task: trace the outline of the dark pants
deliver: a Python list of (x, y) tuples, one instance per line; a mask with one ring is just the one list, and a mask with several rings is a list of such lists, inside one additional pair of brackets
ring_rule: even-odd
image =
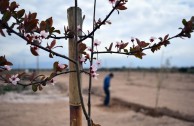
[(106, 106), (110, 105), (109, 104), (110, 98), (110, 92), (108, 88), (104, 88), (105, 95), (104, 104)]

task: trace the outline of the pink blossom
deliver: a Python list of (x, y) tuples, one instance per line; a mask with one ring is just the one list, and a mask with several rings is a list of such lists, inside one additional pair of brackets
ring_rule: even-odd
[(64, 69), (66, 66), (63, 64), (58, 64), (58, 66), (60, 69)]
[(8, 65), (4, 65), (5, 69), (9, 71), (11, 70), (11, 67)]
[(93, 64), (90, 68), (90, 72), (91, 76), (95, 79), (97, 79), (97, 76), (100, 75), (96, 73), (97, 69), (97, 67)]
[(94, 41), (94, 46), (97, 46), (101, 44), (101, 41), (98, 41), (96, 38)]
[(101, 65), (101, 60), (97, 60), (96, 63), (99, 68)]
[(155, 42), (153, 41), (157, 38), (156, 37), (152, 37), (154, 36), (150, 37), (150, 42)]
[(20, 81), (19, 77), (18, 79), (18, 74), (14, 75), (12, 75), (9, 79), (10, 82), (14, 85), (16, 85), (18, 81)]
[(90, 68), (91, 73), (95, 73), (97, 71), (97, 67), (93, 64)]
[(77, 31), (80, 31), (81, 30), (81, 26), (79, 24), (77, 27)]
[(109, 2), (113, 4), (113, 2), (114, 4), (116, 0), (109, 0)]
[(97, 79), (97, 76), (100, 74), (94, 73), (91, 74), (94, 79)]
[(92, 48), (91, 47), (87, 47), (87, 50), (92, 52)]
[(40, 32), (41, 37), (43, 38), (47, 38), (49, 34), (49, 33), (44, 30)]
[(84, 56), (79, 59), (80, 63), (82, 63), (86, 61), (86, 57)]
[(33, 41), (36, 40), (36, 41), (40, 41), (40, 39), (41, 41), (40, 36), (34, 35), (34, 34), (31, 36)]
[(115, 47), (120, 48), (120, 47), (122, 43), (120, 42), (116, 42), (116, 43)]

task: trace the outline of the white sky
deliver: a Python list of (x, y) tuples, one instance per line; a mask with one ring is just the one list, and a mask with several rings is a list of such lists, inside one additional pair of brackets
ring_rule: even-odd
[[(178, 28), (183, 27), (181, 22), (183, 18), (189, 20), (192, 15), (194, 16), (194, 0), (139, 0), (135, 1), (129, 0), (127, 4), (128, 9), (124, 11), (120, 11), (119, 16), (115, 10), (114, 14), (110, 18), (112, 24), (110, 25), (102, 26), (96, 33), (94, 37), (102, 42), (102, 44), (99, 50), (104, 51), (105, 49), (104, 47), (109, 45), (110, 43), (122, 40), (125, 42), (130, 42), (131, 36), (136, 37), (142, 40), (148, 41), (151, 36), (162, 37), (169, 33), (171, 37), (179, 32)], [(146, 51), (146, 55), (142, 60), (138, 59), (133, 56), (110, 55), (110, 54), (103, 55), (99, 55), (99, 58), (102, 62), (102, 67), (120, 67), (125, 66), (138, 67), (136, 66), (145, 67), (159, 67), (161, 63), (165, 63), (166, 59), (170, 59), (171, 66), (194, 66), (194, 43), (193, 38), (184, 40), (180, 39), (176, 39), (172, 40), (170, 45), (153, 54), (151, 51)], [(54, 21), (54, 25), (58, 30), (59, 28), (63, 34), (63, 28), (65, 24), (67, 27), (67, 19), (66, 10), (71, 6), (73, 6), (73, 2), (70, 0), (55, 0), (57, 1), (49, 0), (16, 0), (20, 7), (25, 9), (28, 14), (29, 11), (38, 13), (38, 17), (40, 20), (44, 20), (52, 16)], [(36, 68), (36, 57), (32, 56), (29, 46), (23, 40), (18, 37), (13, 35), (14, 36), (8, 36), (5, 38), (0, 35), (0, 55), (5, 55), (7, 59), (14, 63), (14, 68), (23, 67), (27, 67)], [(83, 27), (83, 30), (87, 32), (87, 30), (91, 31), (92, 27), (93, 1), (89, 0), (79, 0), (78, 3), (82, 10), (82, 14), (86, 16)], [(112, 7), (108, 0), (97, 0), (97, 10), (96, 19), (100, 18), (103, 19), (108, 13)], [(50, 59), (47, 52), (41, 51), (39, 59), (40, 63), (40, 67), (45, 68), (51, 68), (54, 61), (59, 61), (64, 63), (68, 63), (68, 61), (55, 57), (54, 59)], [(57, 49), (58, 52), (68, 55), (68, 45), (66, 40), (61, 40), (63, 41), (58, 41), (57, 45), (62, 45), (65, 47), (62, 49)], [(89, 39), (85, 41), (89, 44)], [(0, 17), (2, 17), (1, 13)]]

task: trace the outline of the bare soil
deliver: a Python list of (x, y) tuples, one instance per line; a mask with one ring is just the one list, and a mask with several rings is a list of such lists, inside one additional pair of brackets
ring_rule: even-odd
[[(130, 126), (194, 126), (194, 122), (180, 119), (164, 115), (155, 117), (146, 114), (131, 108), (126, 106), (130, 103), (141, 105), (152, 108), (156, 108), (156, 101), (157, 87), (159, 83), (161, 87), (159, 94), (159, 100), (157, 108), (166, 108), (174, 112), (177, 112), (182, 115), (187, 115), (194, 116), (194, 75), (190, 74), (171, 73), (165, 74), (158, 73), (134, 72), (114, 72), (115, 76), (111, 81), (111, 103), (109, 107), (105, 107), (102, 105), (104, 97), (104, 93), (102, 89), (103, 81), (104, 76), (109, 72), (101, 72), (97, 80), (93, 80), (92, 97), (92, 117), (94, 122), (103, 126), (121, 126), (125, 125)], [(68, 75), (64, 75), (57, 78), (58, 82), (55, 86), (51, 85), (44, 87), (43, 91), (34, 93), (31, 91), (25, 91), (21, 93), (10, 92), (0, 96), (0, 126), (67, 126), (69, 125), (68, 84)], [(88, 80), (87, 75), (83, 74), (83, 81), (82, 85), (84, 94), (85, 103), (87, 106), (87, 96)], [(83, 115), (83, 125), (86, 125), (85, 117)]]

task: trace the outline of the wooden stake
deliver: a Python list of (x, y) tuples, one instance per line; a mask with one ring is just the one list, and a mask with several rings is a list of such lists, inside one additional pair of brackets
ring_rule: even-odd
[[(70, 126), (82, 126), (82, 111), (80, 99), (78, 89), (77, 77), (76, 73), (72, 72), (69, 77), (69, 95), (70, 113)], [(67, 11), (67, 15), (69, 27), (69, 29), (75, 32), (76, 29), (77, 31), (77, 26), (75, 26), (75, 7), (70, 7)], [(76, 56), (76, 51), (78, 51), (76, 47), (77, 46), (76, 42), (74, 38), (70, 38), (72, 39), (69, 39), (69, 58), (76, 60), (78, 60)], [(77, 8), (77, 25), (80, 25), (81, 28), (82, 22), (82, 13), (80, 8)], [(71, 62), (69, 62), (69, 70), (71, 71), (76, 70), (75, 64)], [(78, 33), (79, 35), (82, 33)]]

